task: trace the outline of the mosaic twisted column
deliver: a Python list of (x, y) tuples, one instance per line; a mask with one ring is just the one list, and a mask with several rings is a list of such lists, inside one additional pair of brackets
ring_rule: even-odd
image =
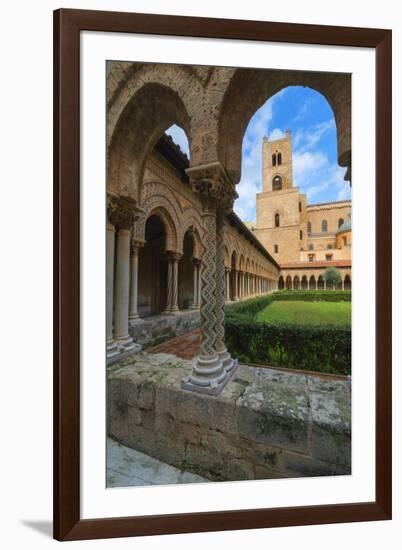
[(175, 312), (179, 311), (178, 302), (178, 265), (181, 258), (183, 254), (175, 253), (170, 253), (170, 263), (172, 264), (171, 277), (171, 300), (170, 311), (174, 313)]
[(225, 330), (224, 325), (225, 315), (224, 311), (225, 303), (225, 275), (224, 252), (224, 217), (225, 211), (223, 206), (218, 207), (216, 218), (216, 321), (215, 325), (216, 339), (216, 349), (219, 357), (226, 372), (230, 372), (237, 365), (237, 361), (234, 361), (229, 354), (225, 345)]
[(228, 184), (232, 187), (222, 166), (219, 162), (188, 169), (193, 190), (200, 195), (202, 203), (203, 245), (201, 281), (200, 332), (200, 355), (194, 359), (192, 374), (182, 382), (182, 387), (189, 390), (215, 395), (219, 394), (229, 379), (229, 371), (233, 371), (233, 364), (228, 369), (224, 363), (228, 356), (224, 343), (224, 303), (225, 299), (223, 229), (223, 218), (221, 218), (220, 208), (223, 197), (226, 193), (225, 188)]

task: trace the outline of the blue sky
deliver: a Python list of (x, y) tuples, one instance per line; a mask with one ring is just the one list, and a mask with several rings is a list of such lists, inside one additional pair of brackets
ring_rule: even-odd
[[(271, 98), (254, 114), (249, 123), (243, 139), (242, 154), (242, 171), (241, 180), (236, 189), (239, 195), (234, 207), (237, 214), (245, 221), (255, 220), (256, 193), (262, 190), (262, 140), (265, 135), (270, 139), (277, 139), (283, 137), (285, 130), (290, 129), (292, 135), (293, 155), (293, 185), (300, 187), (301, 193), (307, 193), (308, 204), (348, 199), (351, 195), (350, 183), (344, 180), (345, 168), (339, 167), (337, 163), (336, 130), (335, 122), (331, 108), (322, 95), (308, 88), (296, 86), (286, 88)], [(189, 148), (187, 138), (182, 129), (177, 126), (173, 126), (166, 131), (189, 157)]]

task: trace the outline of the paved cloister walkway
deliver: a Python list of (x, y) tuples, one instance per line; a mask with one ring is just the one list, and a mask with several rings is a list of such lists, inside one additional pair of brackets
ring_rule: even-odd
[(152, 485), (162, 485), (191, 483), (210, 482), (210, 480), (172, 466), (143, 453), (127, 447), (110, 438), (107, 438), (107, 488)]
[(200, 345), (200, 329), (197, 328), (193, 330), (164, 342), (154, 347), (147, 349), (147, 352), (152, 353), (165, 353), (174, 355), (182, 359), (191, 360), (198, 354)]

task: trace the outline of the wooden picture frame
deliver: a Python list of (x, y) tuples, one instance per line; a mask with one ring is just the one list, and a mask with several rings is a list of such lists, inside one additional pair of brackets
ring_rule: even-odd
[[(391, 303), (392, 291), (391, 268), (391, 122), (391, 66), (392, 36), (390, 30), (234, 20), (62, 9), (54, 12), (54, 537), (59, 540), (69, 540), (258, 528), (298, 525), (365, 521), (390, 519), (392, 503), (391, 480)], [(80, 31), (94, 31), (279, 42), (373, 48), (376, 56), (376, 310), (376, 499), (371, 502), (264, 509), (256, 509), (100, 519), (80, 519), (80, 87)]]

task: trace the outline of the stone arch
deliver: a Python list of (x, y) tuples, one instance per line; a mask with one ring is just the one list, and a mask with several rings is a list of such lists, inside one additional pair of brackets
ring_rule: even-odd
[(192, 229), (194, 236), (194, 257), (200, 259), (201, 257), (203, 248), (202, 243), (202, 227), (201, 218), (198, 212), (193, 208), (188, 208), (183, 213), (180, 218), (180, 223), (179, 227), (180, 235), (181, 240), (184, 240), (184, 236), (188, 229)]
[(287, 275), (286, 278), (285, 282), (285, 286), (287, 290), (292, 289), (292, 279), (290, 275)]
[(321, 275), (319, 275), (317, 282), (317, 289), (320, 290), (324, 290), (325, 286), (323, 276)]
[(349, 274), (346, 274), (344, 280), (344, 290), (351, 290), (352, 288), (352, 282), (351, 278)]
[(153, 148), (165, 130), (174, 124), (180, 126), (186, 133), (191, 147), (190, 117), (179, 93), (166, 86), (156, 82), (148, 82), (138, 89), (129, 99), (122, 110), (114, 128), (108, 151), (107, 180), (108, 190), (118, 194), (130, 196), (138, 201), (140, 197), (142, 182), (146, 161)]
[(308, 284), (306, 275), (303, 275), (302, 279), (301, 280), (301, 289), (303, 290), (307, 290), (308, 288)]
[(164, 227), (165, 231), (165, 250), (170, 251), (182, 251), (182, 243), (180, 244), (180, 248), (178, 249), (177, 227), (174, 222), (170, 212), (162, 205), (158, 205), (151, 209), (150, 209), (145, 218), (144, 223), (143, 237), (144, 238), (140, 239), (145, 241), (145, 228), (146, 222), (151, 216), (155, 216), (160, 219)]
[(313, 275), (311, 275), (309, 281), (309, 290), (316, 290), (316, 285), (317, 285), (315, 276)]
[(267, 70), (240, 68), (233, 73), (224, 95), (219, 118), (218, 155), (234, 182), (238, 183), (241, 174), (242, 144), (243, 137), (250, 119), (259, 108), (271, 97), (283, 89), (290, 86), (304, 86), (313, 89), (324, 97), (332, 109), (337, 127), (338, 164), (350, 168), (351, 150), (350, 123), (351, 119), (351, 82), (350, 75), (333, 75), (326, 73), (318, 72)]
[(243, 254), (240, 255), (239, 264), (239, 269), (240, 271), (244, 271), (245, 266), (245, 262)]
[(295, 290), (299, 290), (300, 286), (300, 279), (298, 275), (295, 275), (294, 279), (293, 280), (293, 289)]
[(278, 288), (279, 290), (283, 290), (285, 286), (285, 284), (284, 279), (282, 275), (281, 274), (278, 280)]
[(141, 241), (145, 241), (145, 227), (146, 221), (153, 211), (160, 212), (166, 227), (167, 238), (166, 243), (166, 249), (174, 251), (182, 252), (182, 243), (184, 235), (182, 231), (182, 216), (180, 207), (174, 194), (168, 187), (158, 182), (149, 182), (144, 186), (143, 197), (141, 203), (142, 213), (134, 226), (134, 235), (137, 240)]

